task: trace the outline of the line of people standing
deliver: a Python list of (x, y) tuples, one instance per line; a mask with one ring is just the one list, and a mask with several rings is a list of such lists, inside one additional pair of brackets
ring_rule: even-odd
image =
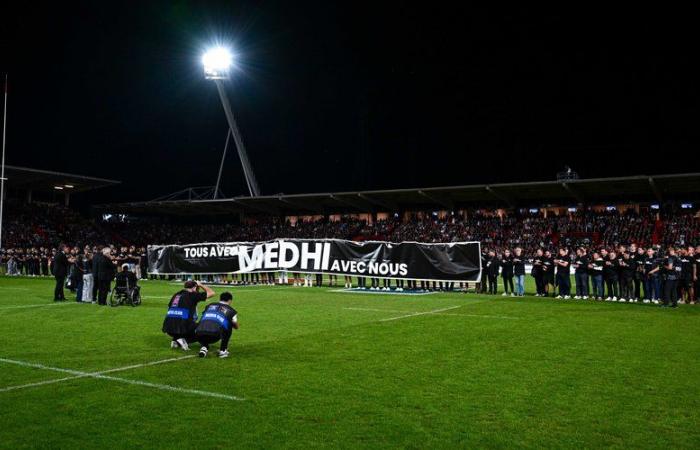
[[(591, 299), (618, 302), (642, 302), (676, 306), (679, 302), (694, 304), (700, 291), (699, 277), (700, 273), (700, 247), (675, 248), (670, 246), (665, 252), (658, 248), (642, 248), (633, 244), (628, 247), (621, 245), (614, 249), (601, 248), (590, 251), (585, 247), (580, 247), (572, 251), (567, 248), (559, 248), (555, 255), (549, 250), (538, 249), (529, 260), (531, 267), (530, 273), (534, 279), (536, 288), (535, 296), (544, 297), (550, 296), (565, 299)], [(498, 277), (502, 278), (504, 296), (516, 296), (524, 293), (525, 264), (521, 249), (517, 248), (512, 253), (506, 249), (498, 256), (494, 250), (486, 250), (482, 255), (482, 265), (487, 282), (481, 284), (481, 293), (497, 294), (498, 290)], [(573, 274), (573, 287), (571, 282)]]

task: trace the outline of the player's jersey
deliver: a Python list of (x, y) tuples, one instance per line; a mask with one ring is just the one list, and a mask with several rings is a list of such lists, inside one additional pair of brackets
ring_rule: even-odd
[(206, 300), (206, 293), (202, 292), (191, 292), (183, 290), (174, 295), (169, 302), (168, 309), (162, 328), (162, 332), (173, 335), (187, 334), (192, 332), (196, 326), (197, 314), (196, 306), (198, 303)]
[(208, 335), (219, 336), (225, 332), (230, 333), (233, 328), (233, 324), (237, 322), (237, 311), (229, 305), (221, 302), (208, 304), (204, 311), (200, 322), (196, 329), (196, 334), (201, 335)]

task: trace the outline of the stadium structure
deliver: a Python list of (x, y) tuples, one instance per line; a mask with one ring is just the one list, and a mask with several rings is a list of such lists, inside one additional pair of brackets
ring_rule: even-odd
[(565, 214), (570, 208), (605, 208), (612, 205), (621, 212), (631, 208), (636, 210), (691, 203), (700, 198), (700, 173), (646, 175), (623, 177), (484, 184), (408, 189), (373, 190), (326, 193), (286, 194), (211, 199), (212, 188), (183, 190), (176, 195), (149, 201), (97, 205), (94, 210), (102, 213), (153, 216), (189, 217), (197, 216), (238, 215), (242, 218), (259, 216), (290, 217), (294, 220), (328, 217), (332, 219), (340, 215), (354, 215), (370, 221), (392, 214), (402, 214), (418, 211), (458, 211), (469, 208), (489, 208), (502, 210), (541, 209), (543, 213)]

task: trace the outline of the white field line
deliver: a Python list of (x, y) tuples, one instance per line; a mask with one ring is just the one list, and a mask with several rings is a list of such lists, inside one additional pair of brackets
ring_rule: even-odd
[(462, 305), (455, 306), (428, 311), (422, 312), (417, 312), (389, 318), (378, 320), (381, 322), (391, 321), (411, 317), (430, 314), (433, 314), (460, 308)]
[(193, 358), (195, 355), (182, 356), (184, 357), (166, 359), (147, 363), (139, 364), (96, 372), (91, 374), (87, 373), (83, 375), (78, 375), (56, 379), (55, 379), (15, 386), (11, 386), (4, 388), (0, 388), (0, 392), (4, 392), (14, 390), (57, 383), (59, 382), (88, 377), (92, 375), (99, 375), (143, 367), (151, 366), (186, 359)]
[[(509, 316), (494, 315), (472, 314), (457, 313), (441, 312), (425, 312), (425, 314), (447, 316), (455, 316), (472, 317), (483, 318), (506, 319), (520, 319), (519, 317)], [(410, 311), (387, 309), (366, 308), (352, 307), (346, 307), (342, 309), (364, 311), (382, 312), (403, 313), (411, 313)]]
[(19, 290), (28, 291), (31, 289), (27, 288), (17, 287), (12, 287), (0, 286), (0, 289), (15, 290)]
[(337, 289), (330, 289), (326, 291), (328, 292), (345, 293), (358, 294), (383, 295), (393, 295), (416, 296), (420, 296), (436, 294), (437, 292), (432, 291), (428, 292), (415, 293), (407, 292), (385, 291), (359, 290)]
[[(146, 363), (133, 365), (102, 371), (90, 373), (85, 372), (84, 374), (38, 382), (25, 384), (26, 385), (11, 386), (3, 388), (0, 388), (0, 392), (2, 392), (32, 387), (53, 384), (59, 382), (89, 377), (93, 375), (99, 375), (138, 368), (150, 366), (187, 359), (195, 357), (195, 355), (188, 355), (177, 358), (172, 358)], [(47, 368), (42, 365), (27, 363), (30, 367), (43, 368), (41, 369)], [(15, 362), (15, 364), (22, 365), (20, 361)], [(53, 371), (58, 369), (49, 369)], [(9, 362), (10, 360), (5, 360)]]
[(195, 354), (181, 357), (128, 366), (96, 372), (86, 372), (47, 366), (40, 364), (8, 359), (4, 358), (0, 358), (0, 362), (41, 369), (70, 374), (74, 376), (17, 386), (12, 386), (0, 389), (1, 392), (56, 383), (81, 378), (93, 378), (119, 382), (128, 384), (154, 388), (154, 389), (177, 392), (236, 401), (240, 401), (245, 400), (242, 398), (213, 392), (181, 388), (163, 384), (152, 383), (144, 381), (127, 379), (105, 375), (104, 374), (144, 367), (187, 359), (195, 357)]
[(39, 304), (18, 305), (10, 306), (4, 306), (0, 307), (0, 310), (12, 309), (31, 308), (41, 307), (56, 306), (76, 305), (79, 304), (88, 304), (85, 302), (66, 301), (66, 302), (47, 303)]
[[(235, 295), (235, 294), (243, 292), (258, 291), (273, 291), (286, 290), (290, 288), (284, 287), (278, 287), (276, 288), (272, 287), (268, 288), (260, 287), (243, 289), (237, 291), (238, 288), (233, 288), (228, 291)], [(171, 299), (173, 295), (167, 296), (153, 296), (147, 295), (149, 296), (143, 296), (144, 299)]]

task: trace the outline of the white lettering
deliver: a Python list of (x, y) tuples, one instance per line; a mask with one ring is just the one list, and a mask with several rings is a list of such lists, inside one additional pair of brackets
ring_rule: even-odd
[(309, 261), (313, 259), (313, 270), (319, 270), (320, 268), (323, 250), (323, 245), (320, 243), (314, 243), (314, 250), (313, 252), (309, 250), (309, 242), (303, 242), (301, 248), (301, 269), (305, 270), (309, 268)]
[[(279, 243), (279, 262), (278, 264), (280, 269), (288, 269), (294, 267), (298, 263), (299, 259), (299, 249), (295, 244), (287, 242), (280, 240)], [(288, 250), (292, 254), (291, 258), (287, 260), (287, 256)]]
[(266, 243), (265, 256), (264, 260), (265, 268), (276, 268), (277, 262), (273, 260), (278, 257), (277, 250), (278, 246), (278, 242), (274, 242), (270, 243)]

